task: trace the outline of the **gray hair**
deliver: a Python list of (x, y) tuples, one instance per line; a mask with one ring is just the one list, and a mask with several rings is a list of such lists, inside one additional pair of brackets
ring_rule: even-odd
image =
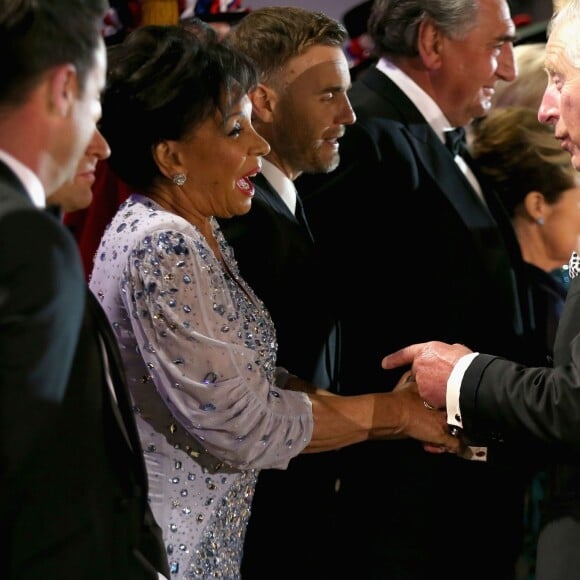
[(414, 56), (418, 55), (417, 43), (420, 24), (428, 18), (446, 36), (453, 39), (460, 39), (465, 37), (475, 25), (479, 4), (478, 0), (375, 0), (371, 9), (371, 13), (368, 23), (368, 31), (374, 42), (375, 50), (378, 55), (393, 55)]
[(574, 42), (566, 42), (564, 53), (567, 58), (574, 67), (580, 69), (580, 43), (576, 40), (580, 33), (580, 0), (568, 0), (562, 3), (562, 7), (554, 14), (548, 26), (548, 34), (550, 35), (558, 28), (566, 28), (575, 27), (577, 31), (574, 37)]

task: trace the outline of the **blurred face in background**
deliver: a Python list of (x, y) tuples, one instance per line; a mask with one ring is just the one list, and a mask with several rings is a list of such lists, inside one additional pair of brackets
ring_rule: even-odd
[(87, 208), (92, 201), (93, 197), (92, 189), (95, 179), (95, 171), (98, 162), (109, 157), (110, 153), (110, 149), (107, 142), (97, 128), (92, 139), (77, 167), (74, 177), (48, 197), (48, 202), (52, 205), (57, 205), (61, 208), (62, 212), (71, 212)]
[(69, 94), (66, 114), (61, 113), (62, 120), (56, 130), (60, 141), (58, 151), (55, 155), (55, 173), (50, 180), (50, 184), (46, 188), (48, 196), (75, 176), (77, 166), (84, 153), (94, 137), (98, 122), (101, 117), (101, 94), (105, 85), (107, 58), (104, 41), (101, 40), (94, 54), (94, 64), (87, 76), (84, 88), (81, 91), (76, 73), (70, 73), (67, 82), (63, 85), (62, 94)]

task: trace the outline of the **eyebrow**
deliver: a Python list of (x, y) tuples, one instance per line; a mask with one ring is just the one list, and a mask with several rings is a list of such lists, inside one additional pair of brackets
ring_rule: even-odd
[(346, 86), (340, 85), (331, 85), (333, 86), (324, 87), (319, 91), (322, 93), (332, 92), (334, 93), (338, 92), (339, 93), (343, 93), (348, 91), (350, 87), (350, 85), (345, 87)]
[(501, 36), (497, 37), (496, 41), (504, 42), (508, 42), (513, 43), (517, 41), (517, 35), (515, 34), (508, 34)]

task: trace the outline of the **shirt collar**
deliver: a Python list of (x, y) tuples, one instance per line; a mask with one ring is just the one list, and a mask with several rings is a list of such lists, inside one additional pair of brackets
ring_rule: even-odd
[(293, 214), (295, 214), (296, 202), (297, 195), (295, 186), (292, 180), (285, 175), (279, 168), (264, 158), (262, 160), (262, 172), (268, 181), (280, 196)]
[(22, 183), (34, 205), (40, 208), (46, 208), (46, 196), (44, 188), (38, 176), (30, 169), (21, 162), (4, 150), (0, 150), (0, 160), (4, 162), (16, 175)]
[(413, 80), (399, 68), (383, 56), (379, 61), (376, 68), (391, 79), (405, 94), (409, 98), (438, 136), (443, 144), (445, 143), (444, 132), (453, 129), (453, 128), (435, 101)]

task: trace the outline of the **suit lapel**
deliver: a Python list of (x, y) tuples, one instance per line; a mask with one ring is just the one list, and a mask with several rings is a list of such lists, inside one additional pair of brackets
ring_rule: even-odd
[(424, 168), (432, 177), (435, 183), (440, 184), (441, 193), (447, 197), (468, 228), (477, 229), (495, 225), (491, 215), (459, 168), (448, 150), (413, 103), (391, 79), (376, 69), (372, 69), (366, 73), (361, 82), (365, 84), (374, 92), (378, 94), (388, 103), (389, 108), (396, 112), (388, 117), (402, 122), (401, 130), (415, 151)]
[[(481, 184), (488, 208), (481, 200), (442, 142), (413, 103), (393, 81), (376, 69), (371, 69), (362, 77), (361, 82), (385, 101), (388, 118), (401, 121), (401, 130), (416, 153), (417, 159), (448, 200), (469, 231), (482, 260), (482, 266), (487, 269), (490, 277), (499, 288), (498, 295), (512, 316), (514, 328), (519, 333), (531, 324), (529, 320), (530, 312), (526, 289), (516, 281), (514, 265), (519, 263), (519, 248), (509, 220), (495, 199), (489, 199), (489, 194), (476, 171), (473, 171)], [(473, 160), (469, 158), (465, 161), (474, 169)], [(513, 257), (512, 264), (506, 257)], [(525, 312), (526, 320), (521, 319)]]
[(22, 183), (14, 173), (4, 162), (0, 161), (0, 181), (12, 191), (16, 193), (20, 196), (25, 200), (29, 202), (32, 207), (34, 205), (30, 197)]
[(271, 207), (275, 212), (287, 215), (291, 219), (295, 222), (295, 217), (279, 194), (270, 183), (263, 174), (260, 173), (253, 178), (253, 181), (256, 186), (256, 197), (262, 201), (265, 204)]
[(257, 174), (253, 180), (256, 186), (256, 197), (269, 206), (277, 213), (286, 215), (292, 221), (297, 223), (305, 230), (311, 241), (313, 241), (313, 236), (307, 221), (302, 202), (298, 191), (296, 197), (296, 205), (295, 214), (292, 213), (284, 201), (272, 185), (263, 174)]

